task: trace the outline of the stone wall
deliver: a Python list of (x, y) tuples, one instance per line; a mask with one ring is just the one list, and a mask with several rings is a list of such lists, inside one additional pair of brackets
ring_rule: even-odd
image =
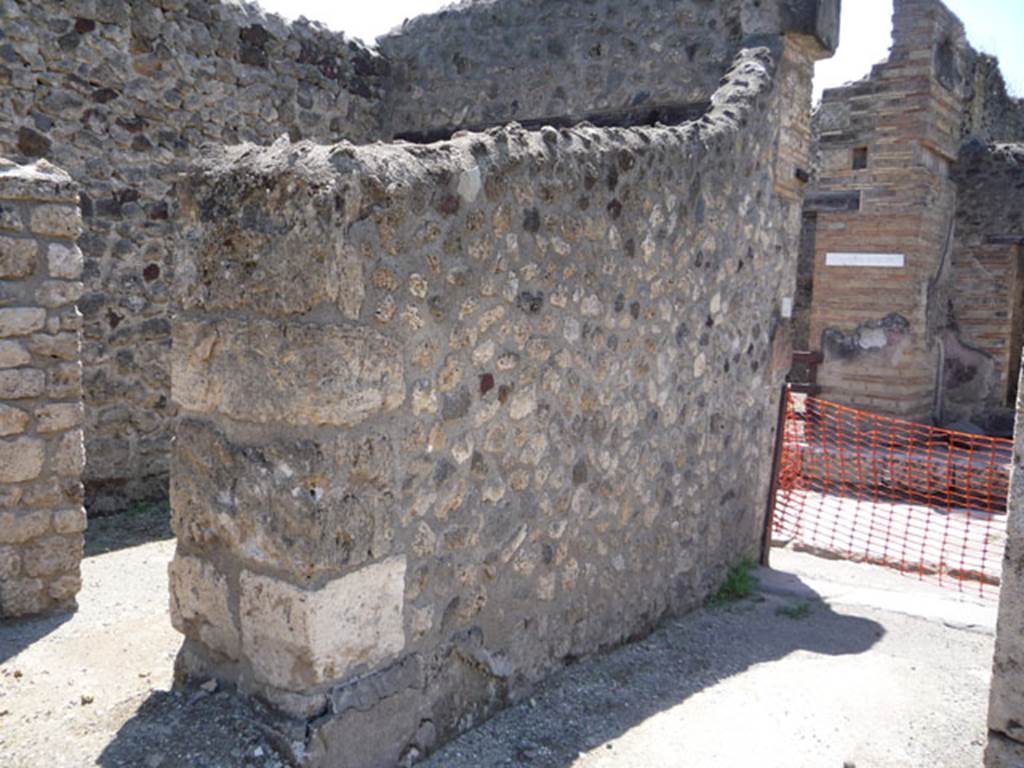
[(814, 37), (794, 33), (742, 51), (700, 120), (677, 127), (526, 129), (513, 125), (434, 144), (241, 147), (214, 155), (181, 186), (184, 235), (176, 276), (180, 309), (174, 322), (172, 391), (178, 408), (171, 495), (178, 550), (171, 568), (172, 620), (187, 638), (178, 660), (179, 676), (217, 677), (266, 700), (285, 721), (277, 724), (301, 764), (363, 766), (406, 764), (515, 699), (561, 662), (642, 635), (667, 613), (695, 607), (717, 586), (729, 565), (758, 554), (781, 380), (788, 365), (788, 323), (781, 317), (794, 284), (801, 211), (800, 170), (807, 167), (812, 62), (826, 53)]
[[(868, 79), (825, 92), (816, 119), (820, 164), (813, 189), (809, 191), (806, 212), (815, 214), (815, 226), (806, 233), (815, 240), (809, 342), (826, 357), (818, 376), (828, 400), (915, 419), (930, 419), (937, 407), (937, 381), (942, 364), (941, 335), (945, 324), (956, 191), (948, 170), (958, 153), (964, 103), (970, 87), (963, 76), (968, 47), (961, 22), (940, 3), (933, 0), (896, 0), (892, 48), (889, 60), (876, 66)], [(903, 257), (902, 267), (829, 265), (829, 253), (890, 254)]]
[[(1005, 231), (1024, 201), (1024, 190), (1013, 181), (1012, 163), (972, 156), (957, 164), (962, 147), (1024, 139), (1024, 101), (1009, 97), (996, 60), (972, 49), (959, 19), (937, 0), (896, 0), (890, 57), (858, 83), (826, 91), (815, 119), (814, 179), (808, 192), (795, 321), (798, 336), (826, 357), (818, 375), (826, 398), (877, 412), (919, 420), (961, 424), (967, 418), (1001, 433), (1008, 421), (998, 408), (1013, 394), (1020, 347), (1016, 247)], [(863, 266), (865, 260), (877, 256), (903, 259), (901, 264)], [(852, 258), (862, 265), (828, 264), (829, 253)]]
[(1014, 404), (1024, 326), (1024, 275), (1020, 268), (1021, 246), (1024, 242), (1024, 145), (986, 145), (976, 142), (966, 145), (953, 169), (957, 187), (956, 242), (953, 255), (953, 283), (957, 289), (951, 293), (946, 362), (946, 412), (953, 417), (981, 420), (985, 411)]
[(196, 157), (202, 144), (269, 143), (280, 137), (361, 143), (398, 134), (424, 139), (448, 136), (456, 127), (485, 127), (513, 120), (571, 125), (584, 117), (606, 125), (673, 124), (700, 115), (745, 37), (789, 32), (810, 35), (832, 48), (837, 34), (838, 0), (732, 0), (720, 4), (697, 0), (593, 1), (486, 0), (415, 20), (381, 44), (381, 55), (312, 24), (288, 25), (245, 4), (203, 0), (140, 0), (131, 3), (90, 0), (0, 0), (0, 152), (20, 160), (46, 156), (67, 169), (82, 186), (86, 291), (80, 303), (85, 319), (86, 493), (90, 512), (105, 513), (166, 494), (172, 405), (169, 396), (169, 291), (174, 271), (173, 179)]
[(80, 587), (79, 569), (85, 524), (80, 477), (83, 460), (81, 381), (81, 317), (73, 304), (81, 292), (82, 255), (75, 242), (81, 228), (77, 188), (66, 173), (45, 162), (22, 167), (0, 157), (0, 619), (71, 606)]
[(838, 37), (838, 2), (727, 0), (710, 3), (703, 0), (564, 0), (554, 3), (543, 0), (465, 1), (441, 13), (418, 17), (380, 41), (381, 52), (392, 62), (394, 79), (387, 95), (392, 133), (418, 138), (445, 138), (457, 129), (477, 129), (517, 121), (529, 125), (572, 125), (585, 119), (599, 125), (675, 124), (700, 116), (743, 42), (753, 36), (795, 32), (816, 36), (825, 47), (834, 48)]
[(973, 86), (963, 133), (966, 140), (971, 138), (990, 143), (1024, 141), (1024, 98), (1014, 98), (1008, 94), (1005, 80), (1001, 72), (998, 59), (984, 53), (973, 56), (968, 72)]
[(1018, 387), (1014, 459), (1010, 480), (1009, 515), (1006, 547), (1000, 591), (1000, 601), (988, 721), (989, 739), (985, 757), (985, 768), (1017, 768), (1024, 764), (1024, 495), (1024, 387)]
[(85, 319), (86, 490), (91, 512), (122, 509), (128, 502), (166, 496), (170, 429), (168, 292), (173, 279), (173, 181), (205, 143), (271, 142), (283, 134), (299, 139), (368, 141), (381, 135), (380, 103), (386, 67), (377, 55), (318, 26), (288, 25), (248, 7), (216, 0), (139, 0), (130, 3), (87, 0), (0, 0), (0, 153), (19, 159), (46, 157), (66, 169), (81, 186), (85, 293), (79, 304)]

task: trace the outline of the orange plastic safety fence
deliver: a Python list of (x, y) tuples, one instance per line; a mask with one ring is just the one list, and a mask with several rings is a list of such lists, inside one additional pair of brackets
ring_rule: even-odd
[(918, 577), (989, 597), (997, 595), (1006, 535), (1008, 485), (1013, 441), (950, 431), (879, 416), (802, 395), (788, 393), (773, 522), (773, 537), (792, 540), (801, 548), (836, 557), (884, 565)]

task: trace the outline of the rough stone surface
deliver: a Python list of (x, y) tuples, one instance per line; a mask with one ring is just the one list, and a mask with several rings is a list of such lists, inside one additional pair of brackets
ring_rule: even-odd
[[(387, 337), (371, 329), (349, 330), (331, 326), (275, 323), (244, 323), (227, 320), (202, 324), (180, 323), (175, 326), (173, 372), (177, 386), (174, 401), (183, 408), (203, 413), (212, 413), (264, 423), (279, 422), (312, 426), (352, 426), (380, 411), (397, 408), (405, 398), (403, 365), (397, 346)], [(322, 385), (314, 390), (296, 387), (294, 382), (306, 377), (316, 379)], [(275, 360), (277, 365), (269, 366), (267, 360)]]
[[(1024, 234), (1024, 144), (987, 144), (974, 140), (964, 145), (953, 168), (953, 178), (957, 185), (956, 241), (953, 256), (953, 281), (958, 289), (950, 293), (949, 329), (951, 338), (946, 343), (944, 377), (946, 418), (975, 418), (988, 409), (1014, 406), (1024, 333), (1024, 272), (1019, 266)], [(1024, 142), (1024, 128), (1016, 138)]]
[[(615, 0), (564, 0), (556, 4), (537, 0), (504, 0), (496, 10), (491, 3), (463, 3), (445, 13), (418, 17), (379, 41), (382, 53), (392, 62), (393, 82), (387, 92), (392, 127), (399, 135), (482, 127), (516, 121), (561, 122), (568, 125), (587, 118), (598, 124), (631, 124), (657, 119), (668, 122), (697, 108), (698, 116), (738, 48), (751, 36), (777, 34), (781, 31), (813, 33), (820, 17), (822, 32), (835, 47), (838, 28), (835, 2), (678, 2), (659, 0), (628, 8)], [(515, 74), (510, 77), (509, 62), (514, 62)], [(499, 28), (491, 21), (500, 14)]]
[(1014, 460), (1010, 481), (1007, 536), (1000, 593), (1000, 600), (988, 719), (990, 738), (986, 758), (986, 768), (1007, 768), (1021, 764), (1015, 760), (1024, 755), (1024, 599), (1024, 465), (1024, 387), (1019, 387), (1017, 403)]
[(284, 581), (246, 572), (240, 578), (239, 618), (242, 637), (242, 651), (251, 662), (259, 682), (285, 690), (302, 690), (327, 682), (347, 678), (394, 658), (406, 647), (403, 615), (406, 575), (406, 557), (398, 556), (369, 565), (312, 590), (296, 587)]
[[(73, 606), (80, 583), (79, 571), (85, 522), (80, 478), (82, 461), (79, 315), (74, 304), (82, 290), (68, 269), (55, 274), (44, 255), (50, 252), (73, 252), (78, 249), (71, 237), (80, 229), (76, 194), (69, 176), (45, 161), (22, 167), (0, 158), (0, 209), (6, 212), (5, 226), (23, 232), (42, 232), (21, 236), (31, 257), (19, 269), (6, 271), (0, 293), (0, 359), (0, 546), (0, 619)], [(53, 208), (53, 200), (68, 204)]]
[[(365, 141), (383, 136), (381, 105), (386, 62), (363, 46), (312, 23), (287, 24), (251, 5), (231, 2), (57, 2), (53, 0), (0, 0), (0, 154), (22, 160), (44, 156), (69, 171), (82, 188), (81, 209), (85, 230), (80, 253), (70, 241), (42, 252), (53, 278), (85, 281), (83, 299), (87, 465), (85, 476), (90, 508), (97, 512), (119, 511), (133, 501), (166, 497), (171, 409), (169, 394), (169, 289), (175, 273), (173, 180), (204, 143), (271, 142), (280, 137)], [(59, 190), (18, 227), (0, 208), (0, 228), (73, 238), (81, 224)], [(7, 235), (0, 239), (0, 273), (25, 270), (26, 253), (9, 250)]]
[(228, 602), (228, 591), (227, 580), (210, 564), (196, 558), (181, 557), (174, 560), (168, 568), (171, 587), (170, 614), (173, 626), (183, 633), (197, 635), (206, 646), (232, 660), (239, 657), (240, 639)]
[[(706, 2), (672, 2), (683, 36), (726, 52), (715, 73), (675, 79), (701, 93), (699, 118), (675, 126), (497, 128), (432, 144), (316, 145), (306, 142), (211, 151), (179, 186), (172, 392), (177, 411), (171, 486), (173, 524), (179, 539), (173, 591), (182, 593), (178, 624), (187, 637), (178, 661), (179, 676), (227, 680), (296, 722), (285, 738), (302, 764), (375, 766), (409, 761), (490, 715), (564, 661), (647, 632), (662, 616), (698, 605), (718, 584), (729, 566), (758, 552), (788, 328), (782, 314), (795, 280), (802, 194), (799, 170), (809, 167), (811, 77), (814, 60), (826, 54), (815, 34), (781, 34), (780, 3), (722, 4), (742, 29), (715, 22)], [(471, 8), (454, 11), (450, 29), (495, 23)], [(424, 38), (423, 56), (430, 57), (441, 38)], [(597, 28), (600, 15), (580, 15)]]
[[(174, 180), (205, 144), (271, 143), (278, 138), (365, 142), (400, 135), (446, 138), (457, 128), (484, 128), (511, 120), (567, 126), (586, 118), (599, 125), (674, 125), (700, 116), (737, 50), (788, 33), (791, 39), (836, 46), (839, 0), (654, 0), (635, 5), (615, 0), (506, 0), (470, 3), (413, 22), (380, 41), (378, 52), (304, 20), (290, 25), (250, 4), (223, 1), (135, 0), (131, 3), (41, 0), (0, 0), (0, 153), (20, 159), (46, 157), (62, 165), (83, 185), (81, 254), (47, 251), (52, 277), (83, 280), (84, 380), (88, 461), (85, 476), (89, 508), (98, 513), (119, 511), (132, 502), (166, 495), (173, 404), (170, 399), (170, 288), (177, 276), (175, 236), (179, 228), (172, 190)], [(259, 226), (243, 228), (249, 251), (238, 256), (228, 280), (211, 288), (226, 303), (240, 289), (263, 285), (263, 300), (295, 311), (297, 295), (314, 304), (328, 294), (347, 318), (361, 315), (365, 284), (360, 256), (330, 254), (274, 281), (264, 279), (280, 265), (260, 256), (260, 243), (279, 244), (276, 216), (267, 214)], [(74, 231), (67, 191), (55, 185), (46, 207), (25, 223), (0, 206), (0, 231), (19, 240), (28, 227), (66, 235)], [(458, 179), (439, 206), (451, 211), (487, 192), (471, 166), (457, 171)], [(381, 297), (372, 311), (385, 322), (395, 313), (396, 297)], [(364, 191), (372, 197), (390, 194), (370, 181)], [(14, 270), (24, 270), (25, 253), (10, 256)]]

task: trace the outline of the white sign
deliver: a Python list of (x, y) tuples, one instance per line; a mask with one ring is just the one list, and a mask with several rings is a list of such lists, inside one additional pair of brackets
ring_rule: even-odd
[(867, 267), (890, 268), (903, 268), (905, 264), (905, 254), (868, 253), (826, 253), (826, 266), (843, 267)]

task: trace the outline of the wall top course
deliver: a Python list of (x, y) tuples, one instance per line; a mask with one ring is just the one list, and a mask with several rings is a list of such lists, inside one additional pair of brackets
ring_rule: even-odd
[(18, 164), (11, 160), (0, 157), (0, 197), (11, 200), (26, 199), (54, 202), (78, 202), (77, 185), (68, 173), (45, 160), (26, 165)]

